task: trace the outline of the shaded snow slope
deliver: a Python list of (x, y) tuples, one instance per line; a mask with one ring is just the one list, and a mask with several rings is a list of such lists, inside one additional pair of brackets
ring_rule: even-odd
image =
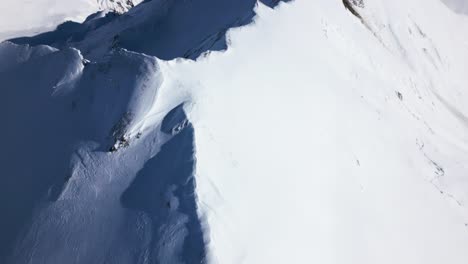
[(75, 0), (71, 1), (57, 0), (42, 0), (26, 1), (11, 1), (0, 4), (0, 41), (10, 38), (36, 34), (48, 31), (55, 28), (58, 25), (66, 21), (73, 21), (82, 22), (88, 15), (101, 10), (110, 10), (122, 13), (126, 12), (135, 5), (141, 2), (141, 0)]
[[(23, 63), (3, 70), (0, 74), (0, 81), (4, 95), (2, 99), (2, 117), (5, 126), (0, 133), (1, 137), (10, 139), (1, 152), (2, 168), (1, 211), (6, 213), (0, 221), (2, 258), (5, 254), (4, 249), (10, 251), (13, 240), (18, 234), (19, 229), (30, 221), (33, 208), (43, 199), (43, 203), (48, 204), (47, 200), (77, 199), (85, 201), (99, 194), (99, 188), (103, 188), (106, 181), (102, 173), (97, 172), (93, 157), (89, 162), (85, 157), (91, 153), (105, 153), (135, 139), (141, 128), (137, 121), (146, 115), (155, 98), (162, 81), (155, 58), (120, 50), (116, 51), (99, 61), (89, 62), (83, 59), (79, 51), (70, 48), (58, 51), (49, 50), (47, 54), (37, 55), (42, 47), (24, 48), (18, 57), (29, 55), (30, 59)], [(51, 247), (50, 241), (61, 241), (57, 238), (58, 230), (47, 236), (40, 236)], [(107, 172), (120, 167), (113, 165), (101, 167)], [(0, 49), (11, 49), (11, 43), (2, 43)], [(56, 259), (57, 263), (72, 263), (70, 259)], [(18, 251), (21, 258), (32, 257), (23, 251)], [(23, 243), (30, 243), (36, 240), (27, 235), (30, 239)], [(97, 179), (89, 178), (88, 174), (99, 176)], [(56, 252), (70, 257), (66, 251)], [(80, 166), (94, 168), (89, 171)], [(54, 213), (47, 216), (54, 219)], [(76, 217), (84, 212), (78, 211)], [(66, 235), (71, 230), (64, 230)], [(132, 167), (135, 173), (138, 168)]]
[(462, 0), (442, 0), (443, 2), (447, 4), (447, 6), (456, 12), (463, 14), (468, 14), (468, 1)]
[[(281, 4), (274, 10), (252, 0), (209, 0), (177, 1), (147, 0), (123, 15), (102, 12), (89, 16), (83, 24), (68, 22), (51, 32), (0, 43), (0, 117), (3, 121), (0, 184), (0, 263), (8, 263), (334, 263), (455, 263), (468, 262), (468, 191), (468, 114), (466, 89), (468, 52), (464, 33), (468, 28), (466, 17), (457, 15), (439, 0), (359, 1), (299, 0)], [(264, 5), (275, 6), (279, 1), (264, 1)]]
[[(1, 220), (0, 262), (25, 263), (32, 261), (40, 263), (153, 263), (203, 260), (205, 256), (204, 244), (195, 203), (193, 172), (193, 127), (186, 122), (162, 122), (165, 115), (174, 107), (190, 100), (189, 94), (166, 91), (163, 87), (172, 87), (173, 82), (162, 75), (156, 58), (123, 49), (111, 37), (111, 42), (106, 42), (106, 37), (132, 26), (145, 25), (146, 21), (153, 21), (154, 11), (160, 12), (161, 3), (154, 1), (143, 4), (149, 9), (134, 8), (143, 15), (135, 19), (132, 14), (120, 16), (113, 14), (97, 13), (88, 17), (83, 24), (68, 22), (59, 26), (56, 30), (29, 38), (20, 38), (0, 44), (0, 82), (6, 95), (2, 100), (2, 118), (6, 120), (0, 136), (11, 139), (1, 152), (5, 183), (1, 188), (0, 206), (6, 216)], [(148, 196), (156, 183), (159, 189), (155, 197)], [(85, 49), (85, 45), (99, 45), (92, 53)], [(252, 5), (242, 11), (253, 17)], [(203, 45), (199, 53), (212, 49), (211, 45)], [(156, 206), (144, 199), (161, 199)], [(171, 228), (169, 233), (161, 233), (162, 228)], [(167, 160), (174, 160), (174, 165), (167, 166)], [(207, 28), (201, 35), (217, 29)], [(188, 33), (191, 29), (188, 23), (184, 29)], [(175, 56), (182, 57), (182, 51), (178, 50)], [(168, 175), (165, 182), (160, 174)], [(152, 187), (145, 191), (141, 186)], [(197, 21), (193, 15), (189, 20)], [(226, 10), (224, 5), (218, 11)]]
[[(181, 57), (194, 59), (207, 51), (226, 49), (225, 33), (230, 28), (249, 24), (255, 14), (253, 10), (257, 0), (241, 0), (237, 1), (227, 0), (168, 1), (156, 0), (145, 2), (128, 12), (117, 18), (110, 18), (111, 14), (104, 17), (89, 17), (83, 25), (63, 25), (55, 31), (29, 38), (14, 39), (10, 41), (21, 44), (26, 43), (36, 45), (43, 44), (55, 46), (63, 46), (64, 44), (80, 49), (85, 56), (91, 58), (98, 57), (110, 49), (118, 47), (155, 56), (162, 59), (172, 59)], [(272, 7), (280, 1), (264, 0), (263, 2)]]

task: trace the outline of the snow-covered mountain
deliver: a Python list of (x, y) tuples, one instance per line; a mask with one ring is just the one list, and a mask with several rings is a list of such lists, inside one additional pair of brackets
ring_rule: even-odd
[(0, 41), (15, 37), (30, 36), (52, 30), (58, 25), (67, 21), (83, 22), (87, 16), (98, 11), (123, 13), (143, 1), (141, 0), (48, 0), (35, 0), (33, 1), (21, 0), (0, 4)]
[[(437, 0), (300, 0), (281, 2), (274, 0), (202, 0), (180, 1), (154, 0), (143, 2), (126, 12), (128, 5), (100, 1), (83, 23), (55, 21), (57, 29), (29, 37), (17, 36), (0, 44), (0, 117), (3, 122), (0, 137), (4, 139), (0, 153), (0, 263), (334, 263), (466, 264), (468, 260), (468, 110), (467, 100), (468, 18), (462, 10), (463, 1)], [(83, 9), (73, 9), (70, 14), (80, 16)], [(99, 12), (102, 7), (119, 12)], [(27, 5), (27, 1), (18, 1), (18, 6)]]

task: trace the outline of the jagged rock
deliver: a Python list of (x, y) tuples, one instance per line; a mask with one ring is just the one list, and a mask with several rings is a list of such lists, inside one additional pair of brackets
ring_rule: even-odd
[(364, 4), (363, 0), (343, 0), (343, 3), (346, 9), (348, 10), (355, 16), (362, 20), (362, 16), (359, 13), (356, 8), (364, 8)]
[(121, 14), (126, 12), (141, 2), (143, 1), (141, 0), (97, 0), (101, 8), (105, 10), (105, 9), (114, 11)]

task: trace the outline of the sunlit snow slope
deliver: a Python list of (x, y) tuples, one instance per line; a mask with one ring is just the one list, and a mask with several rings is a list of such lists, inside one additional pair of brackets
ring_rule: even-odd
[(195, 129), (199, 207), (207, 229), (209, 260), (218, 263), (466, 263), (468, 259), (467, 197), (468, 191), (468, 152), (467, 41), (468, 19), (455, 15), (438, 1), (364, 1), (364, 9), (354, 7), (362, 18), (362, 22), (344, 9), (340, 1), (299, 1), (280, 7), (276, 13), (262, 8), (255, 25), (232, 33), (232, 45), (227, 53), (214, 55), (197, 62), (171, 63), (172, 76), (183, 80), (185, 87), (196, 83), (194, 103), (190, 116)]
[(123, 15), (96, 13), (80, 24), (66, 24), (50, 32), (0, 43), (0, 117), (3, 122), (0, 137), (5, 139), (0, 152), (0, 212), (0, 263), (252, 263), (461, 264), (468, 263), (468, 79), (466, 72), (468, 60), (468, 17), (444, 0), (297, 0), (289, 2), (242, 0), (207, 0), (177, 1), (147, 0)]

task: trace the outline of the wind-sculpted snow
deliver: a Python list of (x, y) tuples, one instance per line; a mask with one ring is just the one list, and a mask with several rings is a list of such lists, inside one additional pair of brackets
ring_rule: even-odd
[(269, 0), (257, 5), (254, 0), (203, 0), (183, 1), (147, 0), (123, 14), (99, 12), (88, 17), (83, 24), (67, 22), (51, 32), (0, 43), (1, 136), (4, 140), (0, 154), (0, 212), (0, 263), (97, 263), (331, 263), (384, 263), (465, 264), (468, 260), (468, 221), (467, 196), (468, 132), (466, 94), (468, 53), (466, 47), (467, 20), (445, 7), (441, 0), (358, 1), (298, 0), (275, 7), (280, 1)]

